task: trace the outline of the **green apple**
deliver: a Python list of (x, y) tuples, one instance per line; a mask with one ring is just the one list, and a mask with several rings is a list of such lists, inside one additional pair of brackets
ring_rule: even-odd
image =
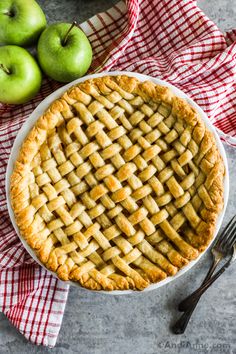
[(22, 46), (28, 46), (34, 44), (37, 40), (39, 36), (46, 26), (46, 19), (44, 14), (42, 10), (36, 1), (32, 0), (0, 0), (0, 44), (3, 45), (8, 44), (12, 44)]
[(39, 90), (41, 86), (42, 77), (40, 69), (36, 61), (28, 51), (23, 48), (12, 45), (0, 47), (0, 102), (11, 104), (19, 104), (24, 103), (28, 101), (36, 95)]
[(84, 75), (90, 67), (92, 59), (92, 48), (85, 34), (76, 26), (76, 21), (72, 25), (68, 23), (59, 23), (51, 25), (43, 31), (39, 39), (37, 50), (38, 52), (38, 61), (43, 71), (49, 76), (55, 80), (62, 82), (70, 82)]

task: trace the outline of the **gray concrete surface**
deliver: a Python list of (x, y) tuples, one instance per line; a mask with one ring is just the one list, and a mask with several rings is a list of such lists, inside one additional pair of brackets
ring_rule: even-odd
[[(56, 348), (51, 350), (41, 347), (37, 347), (27, 342), (8, 321), (4, 316), (0, 314), (0, 354), (29, 353), (46, 353), (50, 352), (68, 354), (74, 353), (85, 354), (102, 354), (106, 353), (117, 354), (128, 354), (181, 353), (185, 354), (204, 353), (236, 353), (236, 325), (235, 321), (236, 303), (236, 266), (227, 272), (208, 292), (195, 313), (191, 324), (184, 335), (178, 336), (171, 334), (169, 327), (179, 316), (176, 310), (177, 302), (198, 285), (206, 272), (210, 261), (210, 255), (206, 254), (193, 269), (171, 284), (149, 293), (118, 297), (108, 296), (91, 293), (75, 288), (71, 288), (62, 326)], [(75, 13), (78, 20), (82, 21), (94, 14), (111, 6), (117, 0), (39, 0), (48, 17), (49, 21), (67, 21), (75, 18)], [(199, 0), (198, 5), (224, 30), (236, 25), (236, 0)], [(231, 182), (229, 203), (227, 209), (224, 224), (228, 221), (232, 215), (236, 213), (236, 151), (229, 147), (226, 147), (230, 170), (230, 178)]]

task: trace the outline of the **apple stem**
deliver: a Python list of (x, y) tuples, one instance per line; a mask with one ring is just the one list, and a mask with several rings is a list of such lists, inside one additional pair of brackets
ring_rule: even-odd
[(63, 41), (62, 45), (65, 46), (67, 42), (69, 34), (71, 31), (73, 27), (77, 25), (77, 22), (75, 21), (73, 21), (72, 25), (71, 25), (66, 34)]
[(13, 12), (9, 11), (3, 14), (10, 17), (12, 17), (14, 16)]
[(0, 63), (0, 67), (5, 73), (9, 75), (10, 73), (10, 71), (7, 67), (6, 69), (6, 65), (5, 67), (2, 63)]

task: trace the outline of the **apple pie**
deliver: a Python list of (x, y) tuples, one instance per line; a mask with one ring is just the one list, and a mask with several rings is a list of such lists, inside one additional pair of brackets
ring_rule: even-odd
[(85, 81), (72, 87), (53, 103), (38, 120), (23, 143), (11, 177), (11, 203), (20, 232), (42, 263), (62, 279), (78, 282), (84, 287), (95, 290), (141, 290), (152, 284), (175, 274), (204, 250), (212, 239), (218, 215), (223, 206), (223, 184), (225, 168), (213, 135), (206, 127), (196, 110), (185, 100), (175, 96), (169, 88), (157, 85), (149, 81), (142, 82), (133, 77), (122, 75), (96, 78)]

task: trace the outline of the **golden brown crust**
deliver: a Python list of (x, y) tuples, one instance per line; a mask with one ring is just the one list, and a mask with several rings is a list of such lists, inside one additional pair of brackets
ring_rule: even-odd
[(105, 77), (89, 80), (70, 88), (60, 99), (56, 100), (38, 120), (23, 143), (11, 177), (11, 201), (16, 221), (22, 235), (43, 263), (63, 280), (77, 281), (83, 286), (92, 290), (143, 289), (153, 282), (157, 282), (175, 273), (206, 248), (212, 238), (218, 214), (223, 206), (223, 186), (224, 166), (213, 136), (207, 129), (196, 111), (184, 100), (173, 95), (170, 89), (147, 82), (141, 82), (135, 78), (121, 75)]

